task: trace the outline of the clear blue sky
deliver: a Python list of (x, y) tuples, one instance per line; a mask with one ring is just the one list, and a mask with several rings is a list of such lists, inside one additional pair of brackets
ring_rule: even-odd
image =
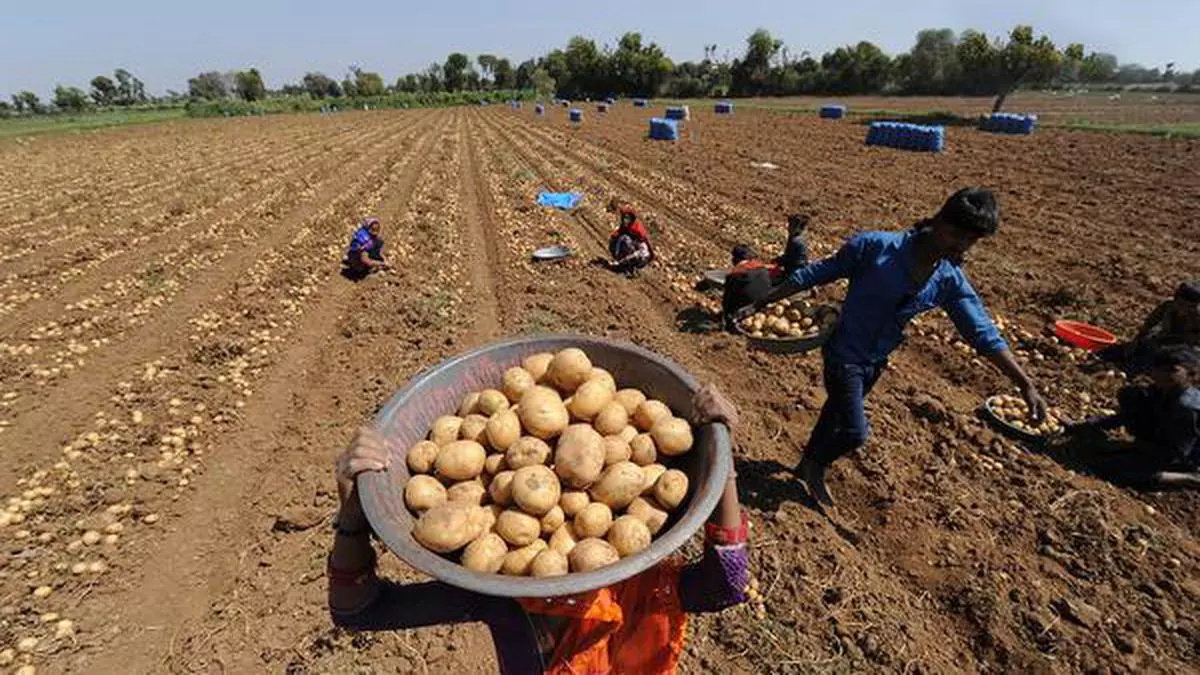
[(348, 3), (308, 0), (202, 0), (193, 3), (164, 0), (0, 0), (0, 98), (24, 88), (45, 95), (57, 83), (86, 87), (92, 77), (124, 66), (142, 79), (151, 93), (186, 89), (186, 78), (205, 70), (229, 70), (257, 66), (271, 87), (299, 79), (306, 71), (318, 70), (340, 78), (353, 63), (382, 73), (389, 84), (404, 73), (416, 71), (454, 51), (506, 55), (515, 62), (541, 54), (579, 33), (610, 44), (624, 31), (635, 30), (663, 46), (673, 60), (699, 60), (706, 42), (720, 45), (719, 53), (741, 54), (745, 36), (760, 25), (770, 30), (794, 51), (819, 52), (867, 38), (893, 54), (909, 49), (918, 29), (939, 27), (1004, 32), (1017, 23), (1031, 23), (1060, 43), (1082, 42), (1090, 49), (1115, 53), (1122, 61), (1160, 67), (1173, 60), (1180, 71), (1200, 68), (1200, 0), (842, 0), (828, 3), (799, 0), (693, 0), (686, 2), (639, 0), (603, 0), (599, 2), (472, 0), (364, 0)]

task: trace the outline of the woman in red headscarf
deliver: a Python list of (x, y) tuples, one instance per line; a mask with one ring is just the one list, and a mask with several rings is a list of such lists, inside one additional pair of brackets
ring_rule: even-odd
[(607, 266), (612, 270), (631, 275), (650, 264), (655, 259), (647, 228), (640, 222), (634, 209), (627, 205), (621, 204), (614, 199), (608, 204), (608, 211), (619, 213), (619, 227), (611, 233), (609, 241), (609, 250), (612, 260)]

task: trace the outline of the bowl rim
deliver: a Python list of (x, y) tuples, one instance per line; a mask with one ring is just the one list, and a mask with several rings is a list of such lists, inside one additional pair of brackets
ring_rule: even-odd
[[(364, 511), (376, 535), (394, 555), (420, 572), (448, 584), (487, 595), (509, 597), (544, 598), (585, 593), (623, 581), (649, 569), (675, 553), (702, 527), (716, 507), (733, 466), (732, 440), (728, 427), (720, 422), (704, 425), (705, 432), (714, 434), (715, 455), (707, 490), (696, 492), (692, 500), (700, 500), (681, 515), (672, 527), (653, 541), (649, 548), (598, 570), (549, 578), (514, 577), (476, 572), (405, 540), (405, 536), (392, 527), (376, 527), (376, 523), (388, 524), (382, 518), (382, 495), (392, 487), (389, 472), (371, 472), (358, 475), (356, 483)], [(550, 343), (558, 345), (568, 342), (587, 351), (588, 346), (597, 345), (629, 351), (654, 362), (675, 376), (693, 393), (699, 390), (699, 383), (680, 366), (670, 359), (632, 343), (576, 334), (548, 334), (542, 333), (487, 343), (469, 351), (446, 359), (411, 378), (403, 388), (392, 396), (375, 417), (375, 425), (381, 428), (412, 395), (444, 369), (508, 347)]]

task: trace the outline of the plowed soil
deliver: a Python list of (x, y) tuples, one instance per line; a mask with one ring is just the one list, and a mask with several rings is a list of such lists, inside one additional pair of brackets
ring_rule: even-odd
[[(839, 508), (828, 517), (817, 512), (791, 473), (823, 401), (819, 357), (750, 353), (739, 339), (707, 330), (712, 299), (692, 290), (701, 271), (725, 265), (731, 245), (745, 241), (773, 254), (783, 243), (783, 214), (802, 209), (815, 215), (810, 239), (823, 254), (856, 229), (905, 229), (963, 184), (995, 188), (1005, 215), (1000, 234), (971, 253), (967, 271), (1052, 403), (1074, 418), (1107, 409), (1122, 381), (1049, 338), (1045, 327), (1059, 316), (1094, 321), (1127, 336), (1179, 280), (1199, 277), (1200, 142), (1045, 130), (1021, 139), (950, 128), (947, 152), (938, 156), (864, 147), (862, 125), (756, 111), (720, 118), (698, 109), (677, 144), (645, 141), (646, 112), (622, 106), (573, 128), (559, 109), (542, 118), (507, 109), (383, 112), (171, 124), (0, 144), (0, 493), (10, 515), (0, 531), (0, 649), (23, 647), (10, 661), (50, 673), (495, 672), (488, 634), (478, 625), (356, 636), (332, 628), (325, 607), (324, 566), (336, 500), (331, 464), (354, 430), (413, 375), (447, 357), (497, 338), (530, 332), (575, 331), (632, 341), (664, 354), (729, 392), (744, 414), (736, 441), (741, 495), (754, 523), (752, 561), (766, 601), (692, 621), (684, 672), (1186, 672), (1200, 662), (1200, 508), (1195, 493), (1135, 493), (1078, 472), (1078, 448), (1035, 448), (996, 435), (974, 413), (983, 397), (1007, 390), (1005, 380), (967, 351), (942, 315), (917, 322), (869, 402), (874, 435), (866, 448), (830, 473)], [(613, 195), (640, 208), (655, 236), (660, 262), (636, 279), (613, 276), (586, 263), (602, 252), (611, 223), (602, 206)], [(355, 221), (371, 213), (381, 218), (394, 272), (354, 284), (339, 276), (336, 264)], [(569, 215), (532, 206), (537, 190), (581, 190), (586, 200)], [(535, 266), (529, 251), (559, 241), (579, 252), (565, 263)], [(384, 555), (387, 576), (416, 580), (416, 573)]]

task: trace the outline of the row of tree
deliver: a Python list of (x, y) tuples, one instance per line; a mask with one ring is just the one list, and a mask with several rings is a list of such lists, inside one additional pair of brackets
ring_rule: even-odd
[[(569, 98), (601, 98), (609, 96), (684, 97), (822, 94), (985, 95), (996, 96), (995, 109), (999, 110), (1008, 94), (1021, 87), (1157, 83), (1200, 88), (1200, 69), (1192, 73), (1177, 72), (1171, 63), (1164, 70), (1120, 63), (1113, 54), (1086, 53), (1082, 45), (1057, 46), (1048, 36), (1035, 34), (1031, 26), (1018, 26), (1002, 38), (971, 30), (958, 34), (949, 29), (921, 30), (911, 51), (892, 57), (870, 41), (839, 47), (818, 57), (806, 51), (795, 52), (763, 28), (751, 34), (740, 57), (718, 56), (718, 45), (705, 45), (703, 60), (674, 63), (655, 42), (645, 42), (639, 32), (625, 33), (613, 48), (577, 35), (563, 47), (514, 66), (510, 59), (482, 53), (473, 60), (459, 51), (419, 72), (402, 76), (390, 87), (380, 74), (353, 66), (341, 81), (315, 71), (273, 93), (267, 89), (259, 71), (206, 72), (189, 79), (186, 95), (169, 91), (167, 100), (217, 101), (235, 97), (252, 103), (273, 95), (307, 96), (313, 99), (379, 97), (392, 92), (425, 93), (520, 90)], [(29, 90), (12, 95), (12, 104), (0, 100), (0, 115), (140, 105), (149, 101), (142, 82), (128, 71), (120, 68), (112, 75), (93, 78), (89, 93), (73, 86), (56, 86), (50, 107)]]

